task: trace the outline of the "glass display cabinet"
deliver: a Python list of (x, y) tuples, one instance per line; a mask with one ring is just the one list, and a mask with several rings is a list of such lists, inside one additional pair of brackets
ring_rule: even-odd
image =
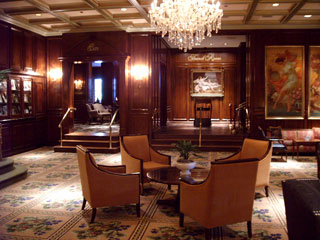
[(18, 76), (14, 76), (8, 75), (8, 77), (0, 80), (0, 119), (6, 119), (21, 118), (33, 115), (33, 96), (32, 79)]

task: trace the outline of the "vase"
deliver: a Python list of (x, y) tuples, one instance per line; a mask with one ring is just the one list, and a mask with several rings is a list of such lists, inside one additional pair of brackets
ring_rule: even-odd
[(183, 176), (187, 176), (191, 174), (190, 170), (194, 168), (196, 164), (197, 163), (193, 161), (187, 162), (181, 162), (177, 161), (176, 163), (176, 167), (181, 170), (180, 175)]

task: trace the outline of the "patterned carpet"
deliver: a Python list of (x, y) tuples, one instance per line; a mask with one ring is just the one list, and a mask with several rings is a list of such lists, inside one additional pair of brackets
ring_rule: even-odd
[[(191, 219), (186, 216), (184, 228), (180, 228), (178, 222), (178, 214), (170, 206), (158, 206), (156, 200), (164, 198), (174, 198), (176, 191), (176, 187), (169, 191), (165, 185), (153, 183), (147, 185), (146, 195), (141, 196), (141, 216), (139, 220), (135, 214), (135, 206), (124, 206), (98, 209), (95, 224), (89, 224), (91, 213), (91, 209), (88, 203), (85, 210), (81, 212), (82, 196), (76, 154), (72, 153), (54, 153), (51, 148), (45, 147), (11, 157), (16, 163), (27, 166), (29, 170), (28, 178), (0, 191), (0, 239), (100, 239), (121, 240), (125, 239), (136, 240), (144, 239), (151, 240), (199, 240), (204, 239), (204, 229)], [(257, 196), (255, 201), (252, 221), (253, 227), (253, 239), (287, 239), (285, 217), (281, 184), (281, 179), (298, 178), (311, 178), (316, 177), (316, 163), (314, 157), (301, 157), (298, 161), (290, 159), (287, 163), (281, 162), (272, 162), (270, 197), (266, 198), (262, 190), (257, 189)], [(247, 239), (246, 222), (226, 226), (215, 232), (215, 239)], [(95, 154), (98, 163), (115, 164), (120, 164), (120, 155)], [(226, 155), (221, 153), (204, 153), (205, 157), (199, 164), (203, 166), (210, 166), (205, 159), (219, 158)], [(177, 153), (167, 152), (174, 156)]]

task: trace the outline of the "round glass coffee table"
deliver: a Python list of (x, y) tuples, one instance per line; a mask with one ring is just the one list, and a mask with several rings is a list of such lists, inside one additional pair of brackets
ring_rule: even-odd
[[(181, 178), (179, 169), (175, 167), (164, 167), (162, 168), (156, 169), (151, 171), (146, 174), (148, 178), (152, 181), (164, 184), (171, 185), (177, 185), (178, 187), (178, 192), (176, 198), (177, 199), (170, 199), (158, 200), (157, 202), (158, 204), (162, 204), (171, 205), (175, 207), (178, 212), (179, 212), (180, 197), (180, 180)], [(195, 182), (203, 181), (208, 175), (209, 170), (199, 169), (196, 168), (191, 171), (191, 176), (188, 176), (188, 181)], [(184, 178), (186, 178), (185, 175)]]
[(180, 186), (179, 188), (180, 182), (180, 171), (178, 168), (174, 167), (165, 167), (157, 169), (151, 171), (146, 174), (148, 178), (152, 181), (164, 184), (167, 184), (168, 186), (173, 185), (178, 185), (178, 192), (176, 198), (177, 199), (162, 199), (157, 201), (157, 204), (162, 205), (170, 205), (174, 207), (175, 207), (176, 211), (179, 212), (180, 196)]

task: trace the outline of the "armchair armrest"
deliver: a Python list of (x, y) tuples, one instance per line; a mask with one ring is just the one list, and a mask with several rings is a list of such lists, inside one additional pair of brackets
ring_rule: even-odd
[(136, 158), (129, 154), (126, 149), (123, 145), (122, 142), (120, 146), (121, 150), (121, 163), (126, 166), (126, 173), (134, 173), (139, 172), (139, 174), (142, 170), (142, 168), (143, 160), (141, 159)]
[(228, 160), (236, 160), (240, 159), (240, 152), (238, 152), (228, 157), (215, 160), (215, 162), (218, 162)]
[(98, 164), (98, 168), (104, 171), (107, 171), (115, 173), (126, 173), (126, 166), (124, 165), (110, 166), (102, 165)]
[(150, 149), (151, 160), (158, 163), (162, 164), (171, 165), (171, 156), (163, 154), (158, 152), (154, 149), (153, 148), (151, 145), (149, 145)]
[(183, 176), (185, 177), (181, 177), (180, 181), (186, 184), (193, 185), (199, 185), (205, 182), (206, 180), (206, 179), (202, 181), (195, 181), (192, 177), (188, 176)]

